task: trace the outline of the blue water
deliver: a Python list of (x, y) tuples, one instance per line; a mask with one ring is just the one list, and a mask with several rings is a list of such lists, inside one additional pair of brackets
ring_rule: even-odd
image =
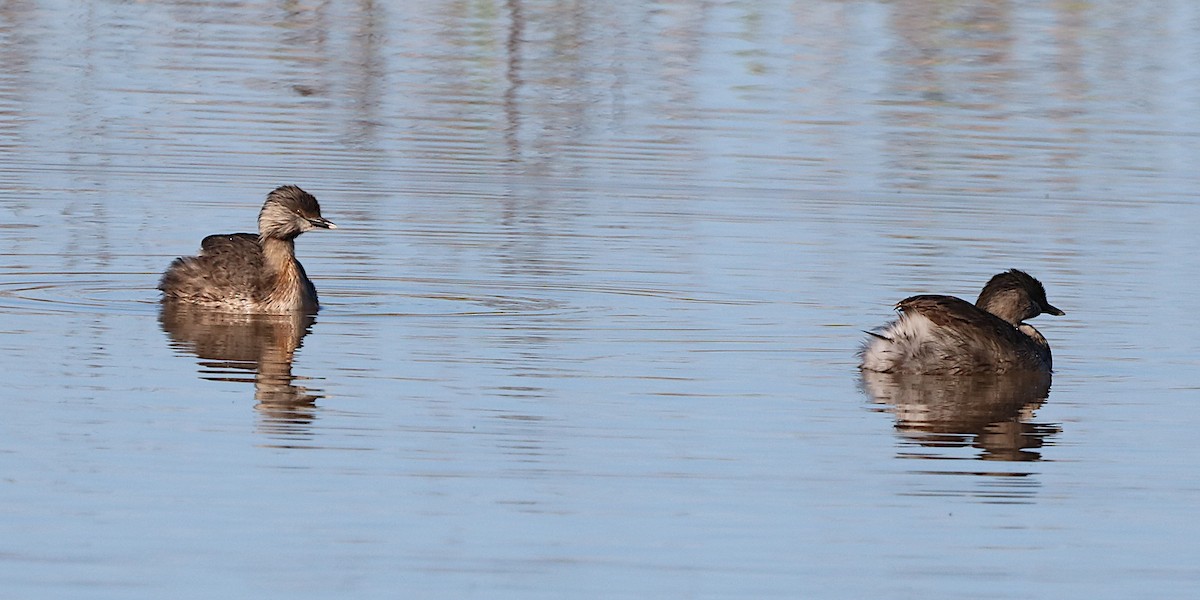
[[(0, 5), (0, 352), (7, 376), (0, 400), (0, 596), (18, 598), (562, 597), (1068, 598), (1186, 597), (1200, 584), (1196, 478), (1198, 255), (1200, 8), (1178, 0), (1133, 7), (1121, 2), (752, 2), (96, 3), (65, 1)], [(918, 292), (974, 296), (990, 275), (1015, 266), (1036, 274), (1065, 315), (1035, 321), (1055, 351), (1051, 388), (890, 389), (860, 378), (855, 353), (865, 330), (889, 321), (895, 301)], [(265, 193), (286, 182), (313, 192), (339, 229), (302, 235), (296, 248), (324, 303), (315, 321), (202, 322), (161, 313), (155, 284), (163, 268), (211, 233), (250, 231)]]

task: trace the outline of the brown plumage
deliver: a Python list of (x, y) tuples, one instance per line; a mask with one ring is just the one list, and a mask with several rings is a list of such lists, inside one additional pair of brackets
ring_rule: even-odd
[(1053, 365), (1049, 345), (1037, 330), (1023, 321), (1044, 313), (1060, 316), (1065, 313), (1048, 303), (1042, 284), (1026, 273), (1013, 269), (993, 277), (985, 287), (975, 305), (952, 296), (920, 295), (907, 298), (896, 304), (901, 317), (878, 332), (873, 332), (861, 350), (861, 369), (880, 372), (959, 373), (1003, 372), (1013, 370), (1050, 371)]
[(331, 229), (336, 225), (322, 217), (316, 198), (297, 187), (288, 185), (277, 188), (269, 194), (259, 214), (259, 235), (244, 233), (210, 235), (202, 241), (198, 256), (175, 259), (162, 277), (157, 288), (163, 292), (165, 301), (179, 301), (235, 312), (285, 313), (295, 311), (315, 313), (319, 306), (315, 288), (294, 254), (294, 239), (302, 233), (318, 228)]

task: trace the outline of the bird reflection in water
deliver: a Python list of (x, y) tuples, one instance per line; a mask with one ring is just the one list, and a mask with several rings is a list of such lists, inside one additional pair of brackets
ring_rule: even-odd
[(863, 371), (862, 387), (876, 403), (888, 405), (896, 420), (896, 428), (901, 435), (927, 448), (954, 448), (971, 446), (982, 450), (981, 460), (1034, 461), (1042, 459), (1039, 450), (1046, 438), (1062, 431), (1057, 425), (1033, 423), (1034, 412), (1047, 399), (1051, 383), (1051, 374), (1044, 372), (1023, 372), (998, 375), (955, 376), (883, 373)]
[(310, 426), (315, 416), (315, 401), (322, 396), (319, 391), (293, 384), (292, 364), (294, 355), (315, 322), (314, 316), (299, 313), (276, 315), (226, 313), (178, 302), (163, 302), (160, 323), (171, 339), (173, 347), (195, 354), (200, 360), (202, 378), (210, 380), (254, 383), (256, 408), (263, 417), (262, 426), (266, 434), (295, 440), (310, 438)]

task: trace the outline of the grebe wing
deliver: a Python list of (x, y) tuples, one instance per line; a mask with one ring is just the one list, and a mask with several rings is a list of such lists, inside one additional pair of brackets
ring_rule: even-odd
[(198, 256), (179, 258), (173, 261), (161, 279), (158, 288), (168, 296), (182, 298), (201, 303), (222, 303), (231, 298), (247, 301), (254, 299), (259, 293), (263, 260), (262, 248), (253, 234), (238, 233), (211, 235), (203, 239)]
[(261, 248), (259, 244), (257, 235), (246, 233), (234, 233), (232, 234), (216, 234), (207, 236), (202, 240), (200, 255), (205, 256), (230, 253), (249, 256), (261, 255)]
[(903, 300), (897, 304), (897, 309), (904, 313), (916, 313), (926, 318), (937, 326), (954, 331), (962, 338), (994, 344), (999, 343), (1007, 347), (1018, 347), (1026, 341), (1027, 336), (1002, 319), (958, 297), (939, 295), (918, 295)]

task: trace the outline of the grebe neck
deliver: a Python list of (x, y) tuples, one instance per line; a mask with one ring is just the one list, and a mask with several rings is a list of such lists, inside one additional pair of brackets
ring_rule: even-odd
[(264, 267), (263, 277), (267, 292), (264, 302), (274, 309), (290, 310), (299, 309), (312, 311), (316, 309), (316, 299), (311, 297), (308, 290), (310, 286), (303, 268), (295, 258), (294, 243), (293, 239), (282, 239), (270, 237), (259, 238), (263, 249)]

